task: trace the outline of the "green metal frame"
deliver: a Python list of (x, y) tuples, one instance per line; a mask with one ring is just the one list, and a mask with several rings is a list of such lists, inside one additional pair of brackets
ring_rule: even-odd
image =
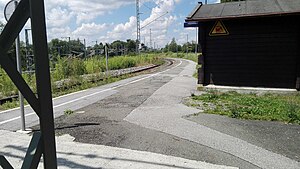
[[(24, 97), (39, 117), (40, 121), (40, 126), (41, 132), (34, 134), (23, 163), (22, 169), (37, 168), (42, 154), (43, 154), (44, 169), (57, 169), (57, 162), (55, 141), (54, 124), (52, 98), (50, 76), (48, 50), (46, 32), (44, 0), (21, 0), (13, 14), (0, 35), (0, 64), (17, 87), (20, 90)], [(26, 23), (29, 18), (31, 19), (32, 34), (35, 63), (35, 68), (37, 92), (37, 98), (35, 95), (22, 77), (18, 72), (16, 68), (16, 65), (12, 59), (8, 57), (7, 52)], [(4, 157), (0, 155), (0, 164), (4, 169), (12, 167)]]

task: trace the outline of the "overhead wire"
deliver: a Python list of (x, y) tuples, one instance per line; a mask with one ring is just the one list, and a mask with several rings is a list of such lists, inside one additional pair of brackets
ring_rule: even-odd
[[(166, 12), (155, 12), (153, 13), (160, 14), (158, 13), (163, 13), (163, 14), (154, 19), (143, 26), (141, 26), (141, 30), (142, 29), (148, 26), (159, 19), (166, 15), (170, 15), (170, 12), (168, 11)], [(167, 18), (166, 31), (165, 35), (166, 37), (168, 32), (169, 22), (170, 18)], [(145, 5), (145, 1), (141, 0), (141, 6), (145, 6), (147, 9), (152, 11), (149, 6)], [(136, 33), (136, 30), (129, 30), (122, 33), (128, 33), (132, 34)], [(155, 4), (157, 3), (153, 0), (152, 0)], [(160, 39), (162, 38), (157, 38)]]

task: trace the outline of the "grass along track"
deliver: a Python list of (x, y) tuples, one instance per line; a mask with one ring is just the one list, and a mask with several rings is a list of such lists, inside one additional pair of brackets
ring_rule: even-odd
[[(173, 64), (173, 61), (169, 59), (161, 58), (165, 61), (158, 61), (155, 65), (153, 64), (147, 66), (143, 66), (134, 68), (122, 69), (122, 71), (122, 72), (116, 72), (119, 70), (114, 70), (107, 74), (109, 74), (110, 75), (105, 75), (105, 73), (98, 73), (90, 75), (87, 75), (72, 77), (66, 80), (66, 82), (62, 84), (60, 83), (59, 87), (57, 87), (55, 83), (52, 83), (52, 89), (53, 97), (56, 97), (71, 93), (82, 90), (107, 84), (115, 82), (124, 79), (138, 75), (149, 72), (147, 71), (153, 69), (154, 69), (159, 66), (169, 66)], [(7, 100), (5, 101), (1, 100), (3, 104), (0, 104), (0, 111), (3, 110), (11, 109), (12, 108), (19, 107), (19, 101), (16, 99), (19, 97), (14, 96), (13, 97), (9, 97), (5, 98)], [(27, 104), (26, 100), (25, 99), (25, 104)], [(127, 71), (123, 72), (125, 70)], [(82, 77), (85, 76), (87, 77)]]

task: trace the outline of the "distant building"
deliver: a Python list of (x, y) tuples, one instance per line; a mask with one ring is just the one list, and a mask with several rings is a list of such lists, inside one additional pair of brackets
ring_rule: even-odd
[(207, 85), (212, 84), (216, 85), (237, 86), (264, 87), (300, 89), (300, 0), (250, 0), (246, 1), (203, 5), (201, 2), (195, 9), (186, 19), (186, 26), (195, 26), (199, 27), (199, 40), (204, 56), (199, 58), (199, 64), (203, 64), (199, 71), (199, 84)]

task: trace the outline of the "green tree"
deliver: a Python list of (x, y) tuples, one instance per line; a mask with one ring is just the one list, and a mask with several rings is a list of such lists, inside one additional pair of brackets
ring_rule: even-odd
[(112, 48), (114, 52), (113, 51), (113, 55), (122, 55), (122, 51), (124, 47), (125, 49), (126, 44), (127, 43), (119, 40), (115, 40), (117, 41), (112, 42), (110, 46), (111, 50)]
[(100, 44), (95, 44), (92, 48), (92, 50), (94, 50), (96, 55), (103, 55), (104, 53), (104, 46), (102, 42), (98, 43)]
[(182, 46), (181, 45), (177, 45), (178, 52), (181, 52), (182, 50)]
[(70, 46), (70, 50), (72, 54), (78, 55), (79, 54), (83, 54), (84, 52), (84, 44), (78, 39), (76, 40), (71, 40), (68, 45)]
[(166, 44), (164, 48), (163, 47), (163, 52), (169, 52), (169, 44)]
[(84, 55), (83, 56), (84, 50), (84, 45), (79, 39), (75, 40), (68, 41), (62, 40), (60, 40), (56, 38), (51, 40), (48, 45), (49, 47), (49, 54), (54, 57), (61, 56), (67, 56), (70, 54), (72, 54), (77, 55), (82, 54), (83, 57)]
[(181, 45), (177, 44), (175, 38), (172, 38), (171, 42), (169, 43), (171, 44), (166, 44), (166, 45), (163, 49), (164, 52), (181, 52), (183, 50)]
[(178, 50), (178, 46), (176, 42), (175, 38), (172, 38), (172, 40), (169, 45), (168, 47), (169, 49), (168, 50), (172, 52), (177, 52)]
[[(24, 70), (26, 69), (25, 65), (26, 67), (26, 61), (25, 57), (26, 53), (25, 48), (25, 43), (21, 41), (20, 44), (20, 51), (21, 61), (22, 69)], [(10, 48), (7, 53), (7, 55), (15, 61), (16, 61), (16, 46), (15, 41), (12, 46)], [(5, 26), (5, 24), (4, 23), (0, 21), (0, 33), (2, 32)]]
[(136, 50), (136, 42), (134, 40), (128, 39), (127, 38), (126, 48), (127, 48), (129, 52), (135, 52)]
[(184, 44), (183, 44), (182, 48), (182, 52), (188, 52), (186, 51), (190, 52), (194, 52), (195, 50), (195, 42), (193, 41), (192, 43), (188, 42)]
[[(25, 43), (21, 41), (20, 44), (20, 53), (21, 61), (22, 69), (24, 70), (26, 67), (25, 68), (26, 64), (26, 59), (25, 61), (26, 52)], [(8, 57), (12, 58), (12, 61), (13, 59), (16, 63), (16, 46), (15, 41), (12, 46), (10, 48), (7, 53)]]
[(57, 39), (53, 39), (49, 42), (48, 47), (49, 45), (49, 54), (53, 56), (54, 57), (67, 55), (69, 53), (68, 48), (68, 43), (67, 41), (63, 41), (56, 38)]

